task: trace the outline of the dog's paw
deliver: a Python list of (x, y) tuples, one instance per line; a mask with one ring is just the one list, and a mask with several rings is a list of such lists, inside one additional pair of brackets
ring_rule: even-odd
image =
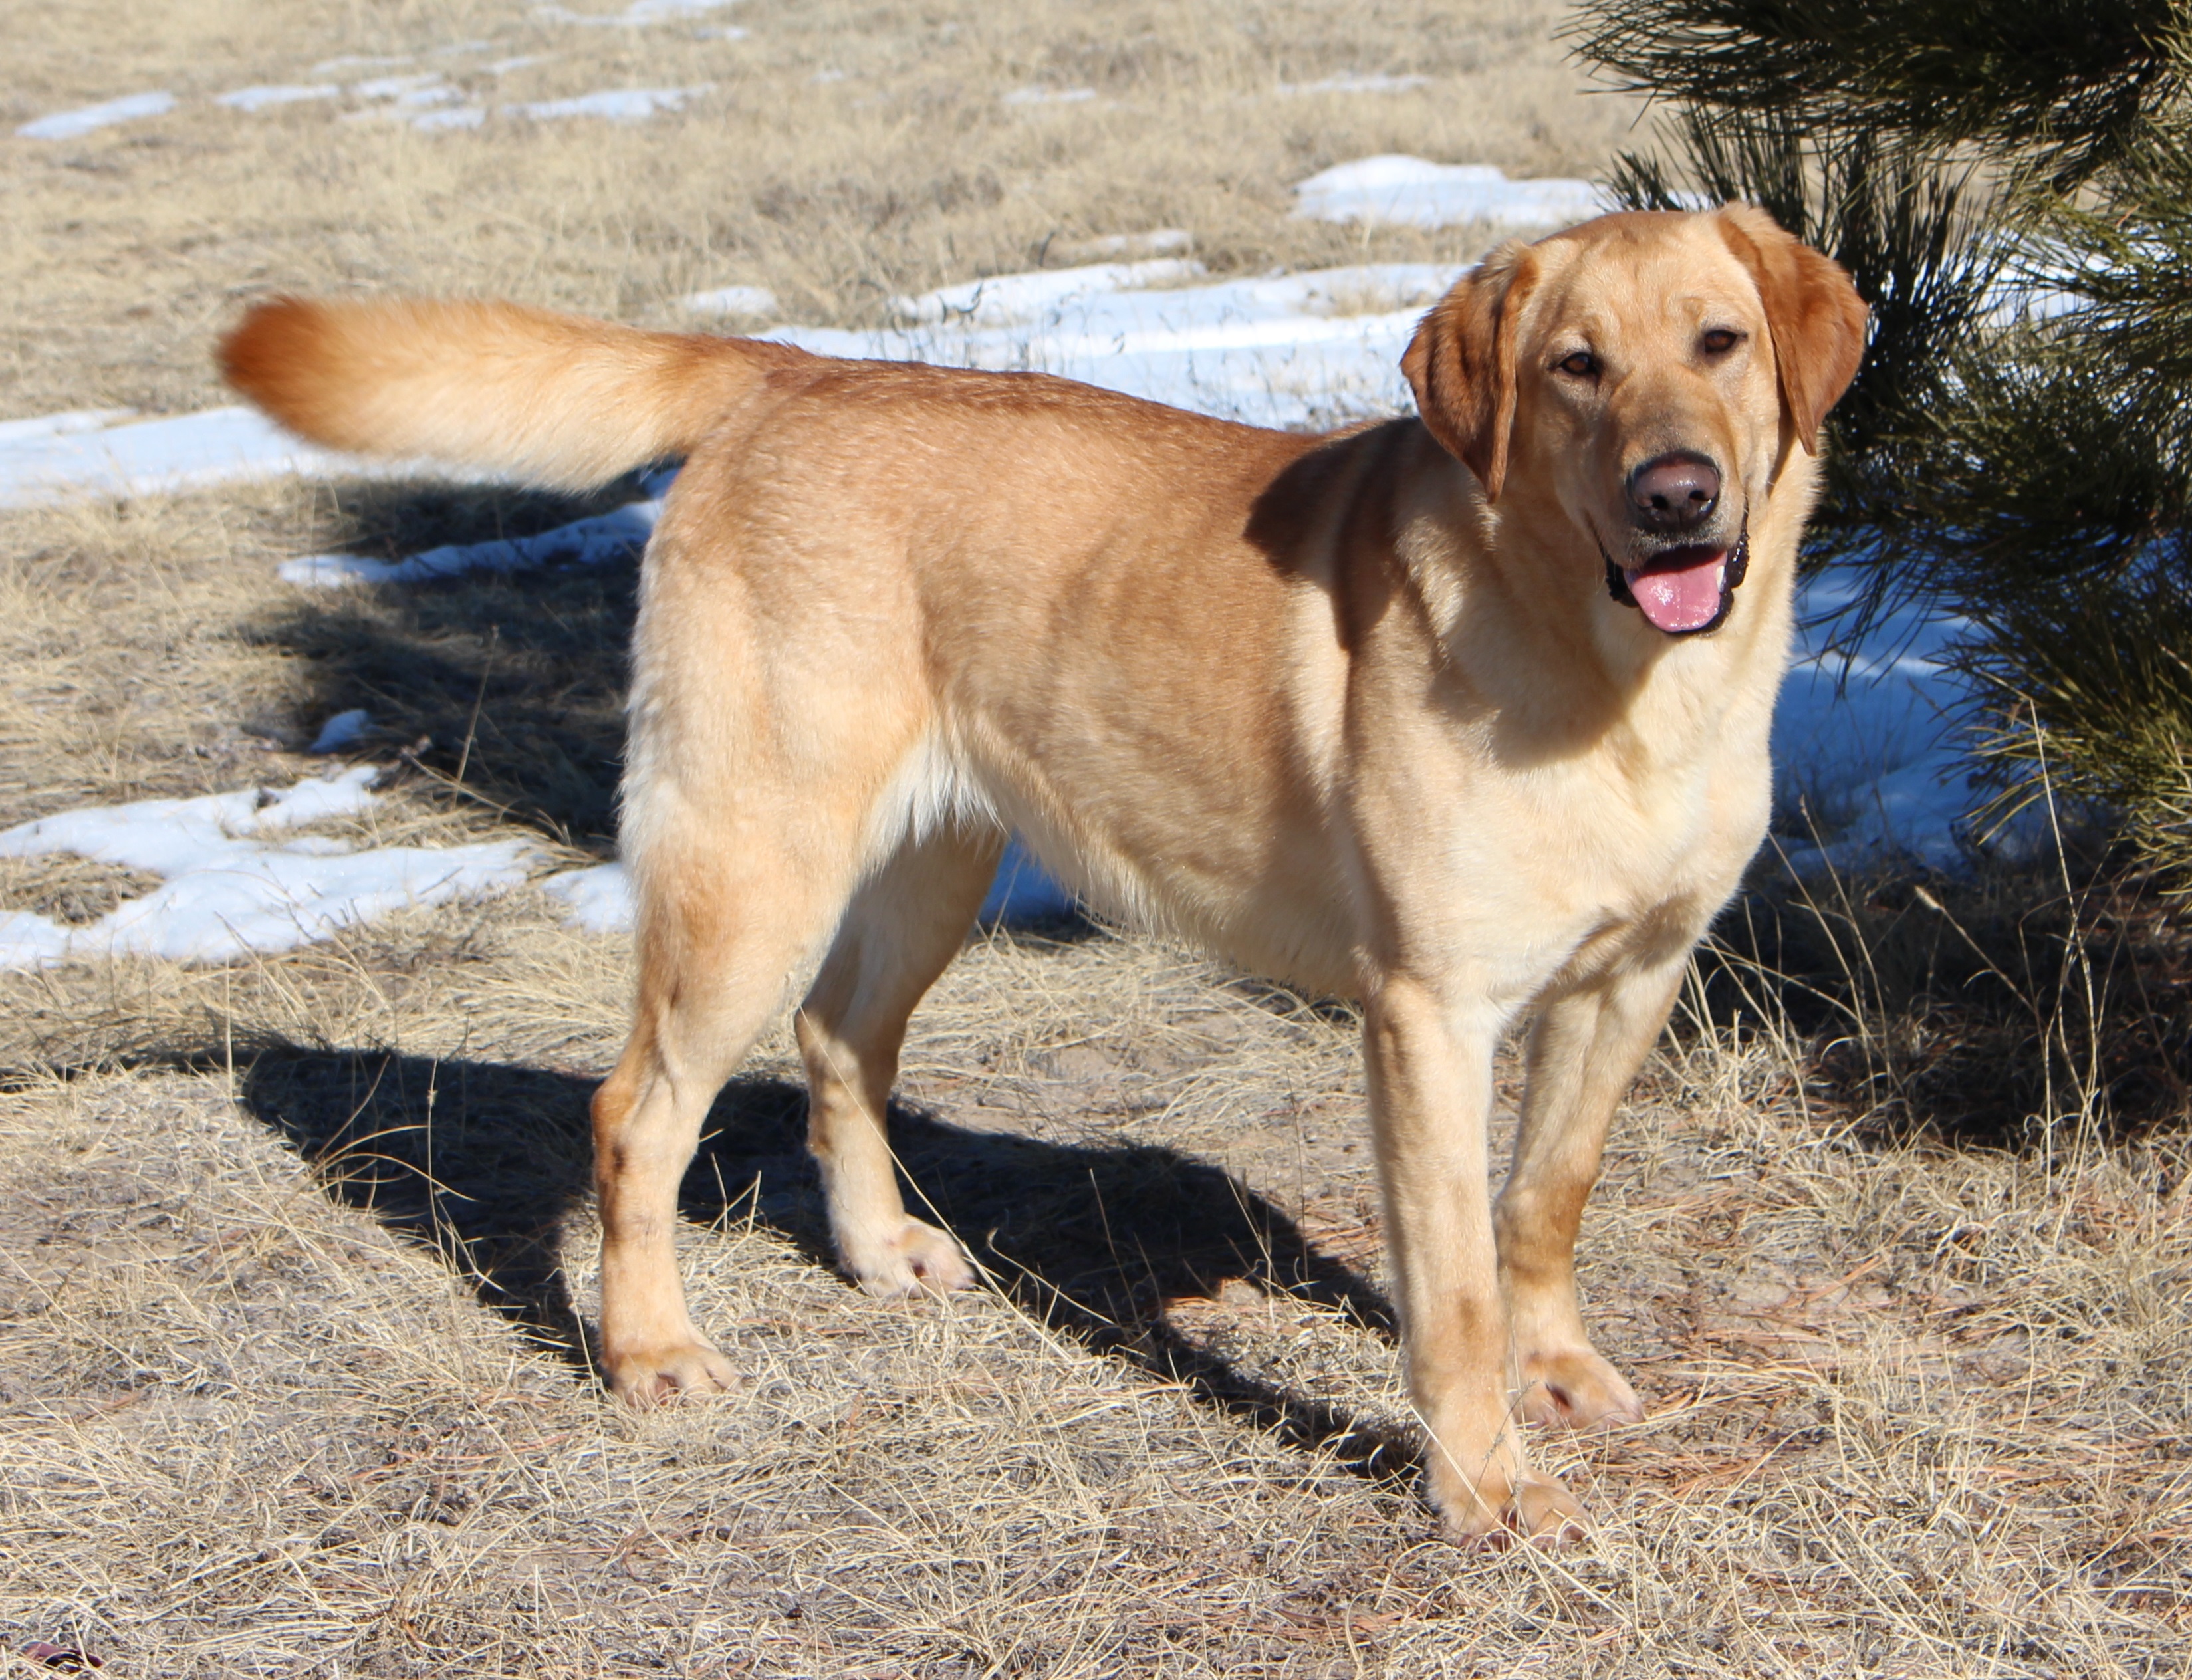
[(1587, 1346), (1527, 1353), (1520, 1363), (1523, 1386), (1520, 1402), (1524, 1414), (1532, 1423), (1573, 1430), (1607, 1429), (1643, 1422), (1644, 1408), (1630, 1386), (1607, 1361)]
[(1578, 1544), (1588, 1537), (1590, 1522), (1584, 1508), (1561, 1480), (1533, 1472), (1522, 1478), (1513, 1490), (1505, 1514), (1507, 1531), (1540, 1548), (1558, 1551)]
[(1520, 1541), (1546, 1550), (1562, 1550), (1583, 1541), (1588, 1535), (1590, 1521), (1583, 1506), (1559, 1479), (1526, 1469), (1503, 1487), (1480, 1483), (1476, 1489), (1442, 1492), (1434, 1483), (1433, 1498), (1441, 1514), (1447, 1537), (1456, 1544), (1496, 1550)]
[(745, 1380), (718, 1350), (697, 1340), (656, 1348), (619, 1352), (606, 1358), (608, 1380), (612, 1391), (627, 1404), (642, 1411), (690, 1399), (738, 1391), (746, 1386)]
[(844, 1269), (865, 1293), (881, 1298), (898, 1298), (927, 1294), (938, 1294), (969, 1288), (975, 1279), (973, 1268), (959, 1243), (949, 1233), (909, 1216), (902, 1220), (893, 1234), (879, 1240), (841, 1243)]

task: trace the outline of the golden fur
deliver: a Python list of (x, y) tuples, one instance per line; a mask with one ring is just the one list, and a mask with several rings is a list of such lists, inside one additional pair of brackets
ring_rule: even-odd
[[(1567, 1489), (1528, 1466), (1516, 1416), (1581, 1426), (1641, 1416), (1634, 1391), (1590, 1346), (1573, 1292), (1573, 1245), (1613, 1110), (1665, 1020), (1684, 963), (1766, 830), (1770, 716), (1788, 656), (1796, 544), (1812, 497), (1817, 428), (1857, 369), (1865, 314), (1845, 275), (1753, 209), (1614, 217), (1493, 254), (1427, 316), (1405, 363), (1422, 414), (1320, 438), (1256, 431), (1048, 378), (825, 360), (772, 344), (654, 334), (492, 304), (274, 302), (254, 311), (222, 347), (228, 377), (286, 425), (338, 447), (494, 465), (569, 485), (685, 454), (642, 572), (622, 842), (639, 897), (637, 1009), (628, 1049), (595, 1104), (602, 1253), (602, 1351), (612, 1386), (638, 1402), (736, 1385), (736, 1373), (688, 1317), (673, 1257), (676, 1189), (712, 1098), (773, 1015), (794, 1003), (833, 1232), (846, 1271), (879, 1294), (956, 1288), (972, 1280), (957, 1244), (903, 1209), (881, 1124), (909, 1014), (963, 940), (1009, 828), (1096, 905), (1176, 929), (1256, 971), (1363, 1003), (1372, 1110), (1412, 1395), (1430, 1437), (1430, 1494), (1453, 1531), (1561, 1540), (1583, 1521)], [(1643, 463), (1710, 458), (1722, 476), (1704, 537), (1750, 570), (1705, 634), (1670, 636), (1608, 590), (1623, 568), (1653, 561), (1632, 502)], [(1493, 1050), (1503, 1031), (1534, 1013), (1513, 1168), (1495, 1204), (1487, 1186)]]

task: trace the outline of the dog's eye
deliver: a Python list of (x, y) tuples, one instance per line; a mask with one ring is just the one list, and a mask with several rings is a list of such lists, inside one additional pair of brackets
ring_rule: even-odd
[(1594, 377), (1600, 370), (1600, 364), (1596, 357), (1586, 351), (1578, 351), (1569, 355), (1556, 364), (1559, 370), (1576, 378)]
[(1726, 354), (1743, 340), (1746, 335), (1738, 330), (1727, 329), (1714, 329), (1704, 333), (1700, 341), (1701, 349), (1710, 356), (1717, 357)]

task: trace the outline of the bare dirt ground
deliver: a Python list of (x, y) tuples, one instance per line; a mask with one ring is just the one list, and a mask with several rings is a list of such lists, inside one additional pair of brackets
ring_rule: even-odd
[[(298, 951), (208, 969), (123, 961), (0, 976), (0, 1638), (88, 1649), (116, 1676), (2174, 1676), (2192, 1637), (2192, 1182), (2182, 1132), (2028, 1131), (2015, 1151), (1875, 1124), (1769, 998), (1699, 991), (1628, 1107), (1583, 1240), (1587, 1310), (1653, 1414), (1633, 1431), (1538, 1443), (1599, 1519), (1589, 1546), (1561, 1557), (1448, 1547), (1413, 1489), (1417, 1444), (1396, 1374), (1350, 1013), (1243, 981), (1163, 941), (1076, 925), (974, 940), (916, 1020), (893, 1135), (910, 1186), (968, 1241), (989, 1287), (946, 1303), (875, 1304), (831, 1271), (786, 1043), (773, 1041), (719, 1106), (686, 1190), (685, 1264), (699, 1316), (755, 1377), (747, 1397), (636, 1418), (604, 1399), (587, 1364), (592, 1281), (583, 1111), (622, 1030), (625, 942), (569, 929), (531, 892), (388, 920)], [(177, 413), (215, 402), (206, 347), (244, 299), (274, 287), (476, 289), (667, 324), (694, 287), (766, 284), (796, 320), (873, 321), (888, 293), (1036, 265), (1096, 237), (1184, 226), (1215, 271), (1469, 254), (1468, 238), (1290, 223), (1287, 186), (1321, 166), (1379, 151), (1587, 174), (1621, 141), (1634, 111), (1579, 95), (1543, 4), (876, 7), (768, 0), (656, 29), (586, 30), (494, 4), (124, 4), (0, 7), (0, 123), (158, 87), (175, 111), (59, 144), (0, 140), (0, 419), (113, 403)], [(338, 544), (388, 554), (570, 517), (569, 500), (386, 485), (281, 486), (0, 514), (0, 826), (85, 803), (284, 783), (323, 764), (300, 751), (330, 713), (366, 705), (397, 792), (371, 831), (426, 843), (517, 832), (573, 858), (608, 848), (630, 568), (315, 595), (277, 582), (279, 559)], [(421, 134), (348, 97), (244, 115), (209, 97), (349, 55), (487, 87), (486, 62), (530, 54), (495, 100), (711, 83), (685, 111), (630, 128), (494, 120), (477, 132)], [(69, 860), (0, 866), (0, 906), (88, 921), (134, 884)], [(1340, 73), (1425, 76), (1397, 94), (1282, 94)], [(1096, 97), (1008, 106), (1030, 85)]]

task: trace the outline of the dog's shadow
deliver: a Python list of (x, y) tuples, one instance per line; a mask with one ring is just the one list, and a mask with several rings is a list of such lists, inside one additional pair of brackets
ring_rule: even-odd
[[(942, 1219), (999, 1289), (1019, 1309), (1102, 1352), (1186, 1387), (1201, 1401), (1380, 1480), (1406, 1478), (1419, 1466), (1419, 1448), (1401, 1433), (1270, 1383), (1187, 1336), (1167, 1318), (1168, 1301), (1210, 1294), (1234, 1277), (1334, 1309), (1390, 1336), (1390, 1306), (1363, 1277), (1318, 1250), (1286, 1214), (1218, 1168), (1150, 1144), (1075, 1146), (965, 1129), (895, 1104), (888, 1123), (909, 1209)], [(245, 1107), (315, 1166), (329, 1194), (438, 1254), (488, 1305), (575, 1363), (591, 1368), (591, 1345), (566, 1289), (559, 1253), (563, 1225), (590, 1184), (589, 1079), (545, 1069), (378, 1053), (273, 1049), (252, 1061), (240, 1080)], [(736, 1081), (717, 1102), (681, 1194), (684, 1215), (699, 1223), (751, 1219), (826, 1266), (832, 1260), (817, 1179), (804, 1148), (805, 1092), (780, 1080)]]
[[(276, 593), (242, 627), (246, 637), (287, 654), (298, 687), (284, 706), (254, 719), (254, 729), (291, 747), (303, 747), (332, 714), (362, 707), (371, 718), (360, 749), (380, 760), (401, 751), (424, 772), (514, 820), (604, 856), (614, 848), (615, 788), (623, 748), (626, 658), (636, 605), (636, 553), (594, 564), (553, 564), (508, 574), (482, 569), (437, 580)], [(323, 546), (373, 559), (399, 560), (435, 547), (534, 535), (623, 505), (642, 493), (629, 477), (583, 498), (511, 489), (395, 481), (345, 487), (339, 517), (317, 538)]]

